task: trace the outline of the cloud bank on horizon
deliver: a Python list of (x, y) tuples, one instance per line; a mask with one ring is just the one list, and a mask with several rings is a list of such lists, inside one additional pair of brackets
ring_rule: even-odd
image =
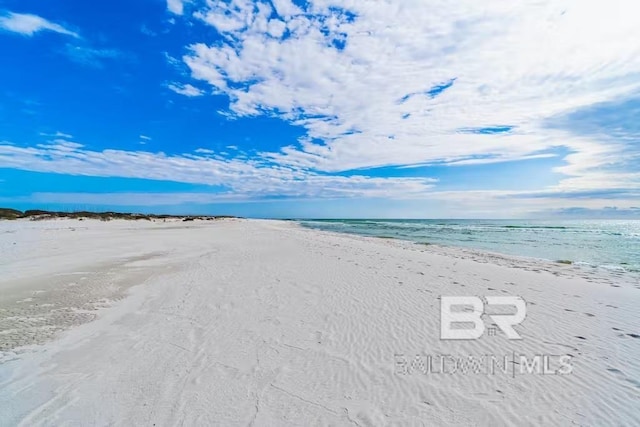
[[(478, 1), (259, 0), (169, 0), (131, 9), (125, 21), (116, 3), (102, 11), (79, 7), (39, 6), (27, 11), (20, 2), (0, 15), (4, 54), (19, 58), (0, 73), (5, 82), (20, 81), (0, 95), (0, 111), (12, 110), (0, 126), (0, 201), (25, 206), (39, 204), (195, 209), (242, 208), (244, 214), (290, 216), (307, 213), (299, 205), (322, 206), (320, 216), (349, 216), (494, 217), (566, 214), (640, 217), (640, 46), (639, 5), (629, 1)], [(38, 185), (45, 179), (60, 183), (53, 187)], [(48, 66), (52, 73), (37, 72), (36, 67)], [(19, 54), (32, 47), (37, 55)]]

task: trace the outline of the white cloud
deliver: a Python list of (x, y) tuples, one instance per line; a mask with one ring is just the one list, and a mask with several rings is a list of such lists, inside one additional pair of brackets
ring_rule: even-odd
[(199, 148), (194, 151), (194, 152), (200, 154), (215, 154), (215, 151), (213, 150), (203, 148)]
[[(357, 199), (320, 198), (307, 196), (284, 199), (260, 199), (252, 195), (202, 192), (190, 193), (92, 193), (37, 192), (24, 197), (0, 198), (0, 202), (22, 202), (49, 204), (89, 205), (144, 206), (172, 206), (184, 204), (243, 203), (259, 203), (264, 201), (282, 203), (295, 203), (295, 208), (307, 211), (301, 216), (334, 217), (338, 211), (348, 216), (373, 217), (409, 217), (422, 218), (426, 217), (441, 218), (530, 218), (534, 216), (550, 217), (563, 212), (579, 209), (596, 210), (608, 209), (611, 217), (611, 199), (595, 197), (580, 201), (571, 198), (543, 197), (521, 197), (522, 193), (515, 192), (477, 191), (426, 192), (423, 197), (380, 203), (380, 199), (371, 199), (361, 200), (362, 195)], [(616, 210), (634, 212), (637, 217), (640, 213), (637, 198), (635, 202), (628, 200), (617, 202)], [(314, 206), (310, 210), (303, 207), (307, 205)]]
[(139, 137), (141, 140), (150, 141), (152, 140), (152, 138), (148, 136), (144, 135), (139, 135)]
[(140, 31), (141, 33), (150, 37), (154, 37), (158, 35), (157, 32), (154, 31), (148, 27), (144, 24), (143, 23), (140, 27)]
[(183, 63), (180, 60), (173, 57), (167, 52), (165, 51), (163, 54), (168, 64), (174, 68), (179, 70), (180, 69), (184, 67)]
[(294, 4), (291, 0), (272, 0), (272, 4), (273, 4), (278, 15), (284, 18), (285, 20), (293, 16), (298, 15), (302, 13), (301, 9)]
[[(306, 12), (286, 0), (273, 2), (279, 18), (273, 18), (271, 2), (236, 0), (228, 2), (209, 2), (194, 15), (219, 31), (224, 42), (192, 44), (184, 60), (195, 78), (208, 82), (216, 93), (227, 94), (232, 112), (240, 116), (272, 115), (306, 128), (306, 138), (277, 152), (263, 155), (280, 164), (328, 172), (383, 166), (439, 163), (466, 164), (512, 161), (547, 156), (562, 146), (572, 152), (560, 172), (573, 176), (561, 184), (568, 187), (596, 186), (600, 182), (639, 185), (636, 176), (615, 177), (609, 169), (602, 173), (610, 177), (587, 178), (593, 172), (622, 157), (625, 147), (605, 139), (577, 137), (566, 131), (547, 129), (545, 119), (640, 91), (640, 27), (637, 23), (640, 3), (618, 0), (607, 2), (575, 0), (532, 0), (513, 2), (463, 0), (445, 3), (434, 0), (379, 1), (331, 0), (309, 0)], [(512, 125), (512, 132), (485, 134), (460, 130)], [(429, 95), (430, 90), (454, 79), (452, 86), (436, 96)]]
[[(59, 138), (48, 143), (25, 147), (0, 142), (0, 167), (40, 172), (87, 176), (136, 178), (216, 186), (211, 192), (150, 194), (130, 193), (97, 194), (87, 193), (37, 193), (23, 197), (31, 203), (73, 203), (150, 206), (230, 202), (249, 202), (282, 197), (298, 200), (317, 200), (338, 199), (354, 201), (365, 199), (386, 199), (375, 215), (424, 217), (424, 215), (461, 218), (504, 217), (528, 217), (533, 213), (542, 211), (551, 213), (560, 209), (601, 209), (614, 205), (621, 210), (637, 207), (640, 194), (637, 185), (634, 191), (620, 188), (618, 198), (608, 192), (599, 195), (578, 187), (537, 191), (497, 191), (491, 190), (459, 191), (437, 191), (437, 180), (428, 178), (375, 178), (364, 176), (345, 176), (327, 175), (289, 166), (273, 164), (264, 161), (222, 157), (216, 151), (204, 148), (178, 155), (169, 155), (159, 152), (111, 150), (96, 151), (85, 148), (82, 144)], [(640, 179), (637, 173), (635, 177), (619, 176), (617, 182), (608, 181), (606, 185), (615, 186), (629, 179)], [(593, 176), (595, 181), (602, 176)]]
[(39, 134), (42, 136), (58, 138), (69, 139), (73, 138), (73, 136), (69, 134), (58, 131), (54, 133), (50, 133), (42, 132)]
[(170, 12), (177, 15), (183, 15), (184, 11), (184, 0), (167, 0), (167, 7)]
[(189, 97), (195, 97), (202, 96), (205, 92), (189, 84), (171, 83), (167, 85), (168, 88), (176, 93)]
[(122, 51), (115, 49), (102, 49), (86, 46), (82, 46), (67, 44), (63, 53), (71, 60), (80, 64), (91, 66), (99, 68), (103, 66), (103, 60), (108, 59), (114, 60), (125, 57), (125, 55)]
[(212, 193), (62, 193), (38, 192), (30, 195), (26, 198), (30, 203), (49, 204), (66, 204), (73, 205), (84, 204), (88, 205), (131, 206), (173, 206), (183, 204), (207, 204), (212, 203), (246, 201), (245, 198), (234, 195), (219, 195)]
[[(93, 151), (66, 140), (29, 148), (0, 144), (0, 166), (47, 172), (100, 176), (118, 176), (224, 186), (222, 197), (380, 197), (422, 200), (451, 212), (490, 217), (497, 212), (521, 215), (546, 207), (573, 208), (579, 195), (599, 190), (620, 191), (619, 208), (637, 206), (637, 193), (627, 191), (640, 188), (640, 145), (596, 135), (578, 135), (567, 128), (548, 128), (548, 119), (640, 92), (640, 27), (637, 23), (640, 4), (623, 0), (601, 2), (586, 0), (523, 0), (518, 2), (462, 0), (447, 3), (437, 0), (310, 0), (300, 7), (289, 0), (210, 0), (190, 3), (193, 13), (185, 13), (183, 0), (167, 0), (167, 9), (177, 15), (193, 17), (217, 30), (222, 38), (195, 40), (182, 60), (194, 78), (210, 85), (213, 93), (229, 97), (231, 117), (272, 115), (304, 128), (307, 134), (298, 141), (282, 141), (283, 149), (249, 158), (242, 154), (230, 160), (207, 148), (180, 155), (115, 150)], [(407, 167), (437, 164), (464, 167), (470, 165), (549, 158), (561, 154), (565, 164), (551, 171), (564, 176), (557, 185), (534, 192), (502, 191), (437, 191), (435, 180), (419, 178), (377, 178), (339, 175), (341, 171), (393, 165)], [(187, 97), (202, 96), (207, 92), (191, 84), (167, 83), (167, 88)], [(580, 199), (580, 206), (592, 209), (605, 208), (611, 199), (595, 196)], [(19, 27), (24, 34), (65, 28), (48, 23)], [(177, 69), (176, 59), (166, 54), (168, 62)], [(510, 132), (477, 130), (502, 127)], [(7, 16), (0, 24), (7, 29)]]
[(79, 38), (78, 34), (68, 29), (63, 26), (49, 21), (39, 16), (30, 14), (23, 14), (10, 12), (4, 16), (0, 16), (0, 28), (13, 32), (29, 36), (31, 36), (38, 32), (47, 30), (77, 38)]
[(42, 172), (92, 176), (137, 178), (219, 186), (224, 188), (222, 195), (238, 195), (257, 198), (273, 196), (304, 197), (379, 197), (396, 198), (419, 197), (431, 188), (435, 180), (427, 178), (373, 178), (362, 176), (333, 176), (318, 174), (293, 167), (281, 166), (253, 160), (228, 159), (203, 149), (194, 154), (169, 155), (144, 151), (133, 151), (113, 150), (94, 151), (86, 149), (80, 144), (63, 140), (55, 140), (51, 143), (39, 144), (34, 147), (21, 147), (5, 143), (0, 145), (0, 167)]

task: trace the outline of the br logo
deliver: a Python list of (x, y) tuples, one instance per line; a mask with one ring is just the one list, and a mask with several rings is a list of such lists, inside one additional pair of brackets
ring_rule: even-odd
[[(448, 340), (472, 340), (480, 338), (485, 333), (485, 326), (482, 316), (485, 312), (485, 303), (481, 298), (473, 296), (441, 296), (441, 339)], [(507, 296), (485, 296), (486, 305), (493, 306), (510, 306), (515, 308), (515, 314), (486, 314), (510, 340), (518, 340), (523, 338), (512, 327), (519, 324), (526, 318), (526, 303), (521, 297)], [(459, 307), (455, 312), (452, 307)], [(470, 324), (474, 325), (471, 327), (464, 327)], [(463, 311), (461, 307), (468, 308)], [(451, 328), (454, 324), (457, 328)]]

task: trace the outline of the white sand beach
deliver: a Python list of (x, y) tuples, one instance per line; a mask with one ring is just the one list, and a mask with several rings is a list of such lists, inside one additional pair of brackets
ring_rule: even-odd
[[(292, 222), (227, 219), (212, 221), (102, 221), (91, 220), (5, 221), (0, 223), (0, 425), (214, 425), (299, 426), (303, 425), (370, 426), (399, 425), (638, 425), (640, 421), (640, 285), (632, 275), (608, 275), (575, 266), (462, 249), (420, 245), (396, 240), (357, 237), (305, 229)], [(475, 340), (440, 340), (440, 296), (521, 296), (527, 303), (527, 318), (515, 328), (523, 339), (510, 341), (500, 330)], [(510, 360), (505, 371), (485, 372), (446, 363), (428, 371), (422, 362), (484, 356)], [(550, 357), (551, 365), (523, 372), (521, 354), (533, 361), (536, 355)], [(557, 357), (570, 356), (571, 372), (558, 373)]]

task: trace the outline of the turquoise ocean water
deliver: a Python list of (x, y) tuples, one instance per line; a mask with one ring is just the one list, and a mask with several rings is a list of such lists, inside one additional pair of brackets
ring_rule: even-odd
[(303, 226), (337, 232), (351, 233), (361, 235), (402, 239), (416, 242), (437, 244), (451, 246), (460, 246), (485, 250), (511, 255), (540, 258), (554, 261), (561, 260), (569, 260), (576, 264), (621, 271), (640, 272), (640, 220), (562, 220), (558, 221), (520, 220), (398, 220), (337, 219), (333, 220), (307, 220), (299, 221)]

